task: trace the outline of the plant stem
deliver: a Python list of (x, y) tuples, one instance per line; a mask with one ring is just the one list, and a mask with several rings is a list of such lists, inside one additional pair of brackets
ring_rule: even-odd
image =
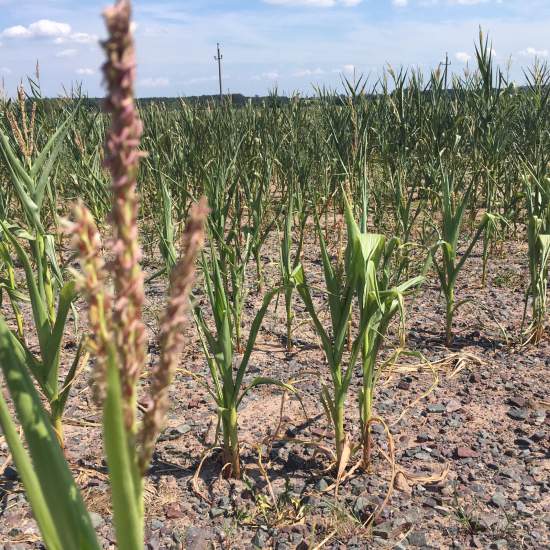
[(343, 454), (345, 441), (344, 418), (344, 397), (336, 399), (335, 403), (333, 421), (335, 432), (336, 454), (336, 460), (337, 468), (339, 467)]
[(446, 296), (446, 344), (451, 345), (453, 341), (452, 327), (454, 311), (454, 305), (455, 301), (454, 294), (454, 285), (449, 287)]
[(237, 407), (231, 407), (222, 413), (223, 441), (224, 439), (223, 450), (223, 454), (224, 468), (228, 463), (230, 466), (225, 468), (224, 475), (226, 478), (241, 479), (240, 457), (238, 436)]

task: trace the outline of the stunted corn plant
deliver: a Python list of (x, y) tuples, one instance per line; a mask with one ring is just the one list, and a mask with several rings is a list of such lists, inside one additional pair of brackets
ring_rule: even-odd
[[(445, 323), (445, 335), (447, 344), (451, 345), (453, 338), (452, 329), (453, 317), (456, 311), (464, 302), (455, 300), (455, 287), (457, 278), (465, 263), (470, 256), (476, 244), (483, 234), (485, 229), (488, 225), (494, 226), (498, 216), (487, 212), (483, 216), (474, 233), (469, 239), (467, 247), (459, 258), (458, 253), (459, 240), (464, 213), (473, 188), (471, 183), (459, 197), (454, 173), (448, 171), (441, 166), (437, 176), (441, 186), (441, 222), (438, 231), (439, 237), (437, 243), (431, 247), (431, 256), (438, 275), (446, 306)], [(441, 256), (437, 255), (440, 250)]]
[[(136, 176), (140, 155), (139, 146), (141, 124), (133, 105), (135, 57), (130, 27), (130, 5), (128, 0), (119, 0), (116, 5), (104, 11), (109, 37), (104, 46), (108, 59), (104, 67), (105, 79), (109, 88), (106, 109), (113, 116), (106, 146), (106, 163), (112, 175), (112, 260), (107, 268), (101, 256), (101, 241), (90, 211), (80, 203), (74, 207), (74, 223), (67, 223), (80, 259), (82, 272), (77, 274), (77, 286), (88, 299), (88, 319), (91, 336), (88, 349), (95, 355), (94, 382), (96, 397), (102, 406), (104, 445), (110, 478), (112, 507), (118, 548), (128, 550), (143, 548), (144, 540), (143, 476), (148, 467), (168, 406), (168, 390), (183, 342), (182, 329), (194, 272), (194, 263), (203, 241), (203, 227), (207, 209), (204, 200), (192, 209), (183, 242), (184, 255), (172, 272), (169, 299), (160, 332), (160, 357), (150, 376), (151, 386), (145, 401), (145, 410), (140, 424), (137, 414), (138, 381), (145, 362), (145, 330), (141, 317), (143, 297), (143, 277), (139, 263), (141, 254), (138, 242)], [(34, 363), (4, 323), (0, 323), (0, 364), (24, 434), (28, 450), (23, 446), (3, 396), (0, 391), (0, 423), (47, 548), (51, 550), (81, 549), (96, 550), (100, 549), (90, 518), (30, 376)], [(107, 285), (107, 276), (113, 276), (114, 290)]]
[(531, 298), (531, 322), (526, 332), (527, 340), (536, 343), (540, 341), (545, 331), (546, 316), (548, 309), (548, 298), (547, 294), (550, 259), (550, 177), (537, 174), (535, 170), (530, 170), (530, 174), (524, 178), (524, 184), (528, 217), (527, 226), (527, 239), (528, 245), (530, 282), (526, 294), (526, 309), (528, 299)]
[(280, 245), (280, 267), (285, 305), (286, 325), (286, 348), (288, 352), (292, 351), (293, 344), (292, 337), (292, 326), (294, 317), (293, 302), (293, 296), (295, 288), (294, 282), (292, 276), (294, 270), (299, 263), (299, 257), (297, 252), (293, 261), (292, 256), (292, 234), (294, 211), (294, 198), (291, 190), (287, 206), (287, 211), (285, 216), (283, 234)]
[(536, 63), (534, 68), (526, 75), (530, 101), (523, 106), (522, 113), (526, 132), (531, 140), (524, 147), (518, 145), (518, 152), (523, 160), (523, 192), (527, 217), (527, 235), (530, 279), (526, 294), (524, 317), (522, 324), (524, 326), (529, 297), (531, 301), (531, 321), (525, 335), (526, 340), (537, 344), (544, 335), (548, 303), (547, 289), (550, 258), (550, 134), (547, 127), (548, 114), (550, 113), (550, 67)]
[(195, 318), (210, 372), (211, 382), (204, 382), (210, 395), (217, 405), (218, 419), (218, 430), (221, 425), (223, 444), (223, 470), (225, 476), (240, 479), (241, 469), (238, 430), (238, 411), (241, 401), (251, 389), (259, 385), (272, 384), (293, 391), (291, 386), (275, 379), (261, 376), (254, 378), (245, 385), (245, 378), (258, 333), (271, 301), (279, 289), (270, 290), (264, 297), (262, 304), (252, 322), (243, 355), (235, 365), (236, 342), (237, 336), (234, 322), (235, 316), (231, 311), (234, 306), (227, 296), (220, 263), (213, 246), (210, 259), (203, 259), (203, 271), (208, 299), (214, 323), (215, 330), (211, 329), (198, 304), (195, 308)]
[(415, 288), (424, 280), (424, 276), (418, 276), (402, 282), (394, 282), (390, 273), (393, 258), (400, 243), (396, 238), (388, 240), (384, 235), (367, 232), (366, 208), (364, 206), (360, 227), (355, 220), (349, 203), (346, 199), (345, 212), (349, 243), (353, 251), (349, 253), (360, 260), (356, 285), (360, 327), (366, 327), (361, 347), (361, 359), (363, 382), (359, 397), (359, 403), (363, 452), (363, 467), (369, 468), (370, 438), (370, 428), (376, 384), (380, 375), (380, 369), (377, 361), (379, 352), (386, 336), (389, 325), (393, 317), (398, 313), (403, 324), (404, 318), (404, 297), (407, 292)]
[[(351, 316), (354, 297), (357, 291), (357, 285), (363, 274), (365, 263), (358, 237), (353, 231), (354, 227), (348, 224), (348, 241), (343, 265), (333, 265), (318, 218), (316, 218), (316, 228), (321, 251), (321, 257), (331, 324), (328, 331), (323, 325), (313, 302), (310, 285), (307, 280), (303, 266), (299, 264), (293, 271), (293, 281), (308, 313), (312, 320), (315, 330), (321, 341), (321, 345), (329, 368), (331, 386), (323, 383), (320, 398), (328, 418), (332, 424), (335, 433), (336, 461), (337, 471), (345, 466), (344, 462), (349, 455), (351, 444), (349, 437), (346, 433), (344, 422), (346, 400), (354, 368), (362, 349), (367, 330), (367, 318), (363, 317), (356, 332), (351, 334)], [(348, 337), (351, 342), (351, 351), (348, 358), (344, 357), (347, 347)]]

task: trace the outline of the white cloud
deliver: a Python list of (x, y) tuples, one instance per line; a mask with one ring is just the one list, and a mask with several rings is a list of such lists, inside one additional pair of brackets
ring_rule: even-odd
[(88, 44), (97, 43), (99, 39), (98, 35), (81, 32), (77, 32), (71, 34), (67, 36), (59, 36), (53, 41), (57, 44), (62, 44), (71, 42), (81, 44)]
[(95, 74), (95, 70), (90, 68), (80, 68), (76, 70), (76, 73), (80, 75), (90, 76)]
[(42, 19), (29, 25), (28, 29), (32, 36), (41, 37), (56, 37), (69, 35), (71, 31), (71, 26), (68, 24), (54, 21), (46, 19)]
[(475, 5), (488, 2), (491, 0), (450, 0), (451, 5), (452, 4), (465, 5)]
[(56, 53), (55, 56), (60, 58), (65, 57), (72, 57), (76, 55), (77, 55), (78, 51), (75, 49), (65, 49)]
[(168, 78), (162, 77), (157, 77), (155, 78), (149, 77), (140, 80), (138, 84), (143, 87), (154, 88), (160, 88), (169, 86), (170, 82)]
[(339, 6), (352, 7), (359, 5), (363, 0), (263, 0), (265, 3), (274, 5), (289, 6), (323, 7), (322, 8)]
[(26, 38), (31, 36), (30, 32), (27, 28), (20, 25), (18, 25), (11, 27), (7, 28), (2, 31), (2, 36), (9, 38)]
[(392, 4), (397, 7), (406, 7), (408, 4), (408, 0), (392, 0)]
[(20, 25), (9, 27), (3, 30), (0, 35), (7, 38), (52, 38), (55, 44), (64, 44), (68, 43), (87, 44), (97, 43), (99, 39), (97, 35), (83, 32), (73, 32), (69, 24), (46, 19), (42, 19), (32, 23), (27, 27)]
[(251, 80), (257, 81), (268, 80), (273, 81), (277, 80), (282, 76), (275, 70), (271, 70), (273, 71), (268, 71), (251, 77)]
[(533, 47), (528, 47), (525, 49), (520, 51), (519, 54), (526, 57), (530, 56), (537, 57), (548, 57), (550, 53), (548, 49), (540, 49), (540, 50)]
[(27, 27), (20, 25), (9, 27), (2, 31), (2, 36), (9, 38), (28, 38), (43, 37), (47, 38), (62, 37), (70, 35), (71, 31), (70, 25), (66, 23), (58, 22), (46, 19), (42, 19), (32, 23)]
[(355, 70), (355, 66), (352, 64), (345, 64), (342, 68), (343, 72), (349, 74), (353, 74), (353, 73)]
[(466, 64), (464, 63), (468, 63), (471, 59), (471, 55), (466, 52), (460, 51), (455, 53), (455, 59), (460, 62)]
[[(503, 0), (446, 0), (447, 4), (451, 5), (472, 6), (492, 2), (497, 4), (501, 4)], [(445, 0), (419, 0), (419, 5), (426, 7), (431, 6), (435, 6), (440, 4), (445, 3)], [(408, 0), (391, 0), (396, 5), (408, 5)]]
[(0, 67), (0, 73), (3, 74), (8, 75), (12, 73), (11, 69), (7, 67)]
[(321, 68), (317, 68), (315, 69), (302, 69), (297, 71), (292, 74), (292, 76), (297, 77), (303, 77), (310, 76), (321, 75), (325, 73)]

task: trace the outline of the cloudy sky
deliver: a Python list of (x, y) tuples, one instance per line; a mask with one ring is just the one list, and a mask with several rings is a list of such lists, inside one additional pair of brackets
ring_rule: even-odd
[[(217, 70), (214, 58), (216, 41), (222, 44), (224, 91), (263, 95), (275, 86), (282, 92), (312, 93), (314, 83), (337, 88), (342, 74), (369, 74), (371, 83), (376, 80), (386, 64), (427, 69), (436, 66), (448, 54), (454, 71), (461, 72), (472, 60), (478, 26), (489, 32), (498, 64), (509, 68), (512, 80), (522, 81), (522, 67), (533, 65), (535, 58), (550, 59), (550, 0), (133, 0), (138, 52), (138, 95), (145, 96), (191, 95), (217, 92)], [(58, 95), (79, 81), (90, 95), (101, 94), (101, 80), (98, 68), (103, 58), (97, 41), (105, 34), (100, 13), (106, 2), (95, 0), (0, 0), (0, 76), (11, 95), (20, 79), (34, 72), (35, 64), (39, 61), (42, 87), (45, 95)]]

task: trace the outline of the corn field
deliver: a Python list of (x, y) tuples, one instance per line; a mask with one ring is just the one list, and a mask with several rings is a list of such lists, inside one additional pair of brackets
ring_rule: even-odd
[[(0, 531), (3, 548), (93, 549), (104, 548), (351, 548), (458, 547), (481, 535), (483, 544), (502, 539), (513, 548), (544, 548), (547, 535), (521, 546), (522, 522), (543, 513), (539, 504), (549, 492), (543, 445), (548, 436), (548, 396), (540, 391), (549, 366), (548, 279), (550, 260), (550, 66), (540, 63), (524, 68), (525, 86), (515, 86), (495, 64), (489, 38), (480, 33), (474, 66), (462, 75), (388, 68), (380, 81), (342, 79), (343, 93), (319, 88), (312, 98), (272, 96), (237, 107), (229, 97), (211, 102), (133, 100), (135, 58), (128, 1), (122, 0), (104, 13), (109, 39), (104, 43), (106, 96), (103, 107), (83, 96), (43, 99), (38, 76), (19, 86), (16, 97), (0, 102), (0, 518), (15, 506), (32, 527)], [(472, 483), (492, 488), (495, 480), (482, 472), (503, 470), (496, 456), (527, 463), (532, 508), (507, 511), (490, 492), (482, 505), (503, 512), (507, 525), (487, 527), (469, 495)], [(488, 450), (472, 436), (481, 425), (503, 436)], [(419, 543), (418, 530), (433, 535), (432, 547)], [(435, 519), (409, 512), (435, 506)], [(500, 383), (511, 408), (500, 410)], [(444, 495), (427, 506), (424, 494)], [(532, 425), (522, 417), (530, 401)], [(426, 421), (434, 434), (422, 435)], [(431, 469), (422, 461), (431, 453)]]

